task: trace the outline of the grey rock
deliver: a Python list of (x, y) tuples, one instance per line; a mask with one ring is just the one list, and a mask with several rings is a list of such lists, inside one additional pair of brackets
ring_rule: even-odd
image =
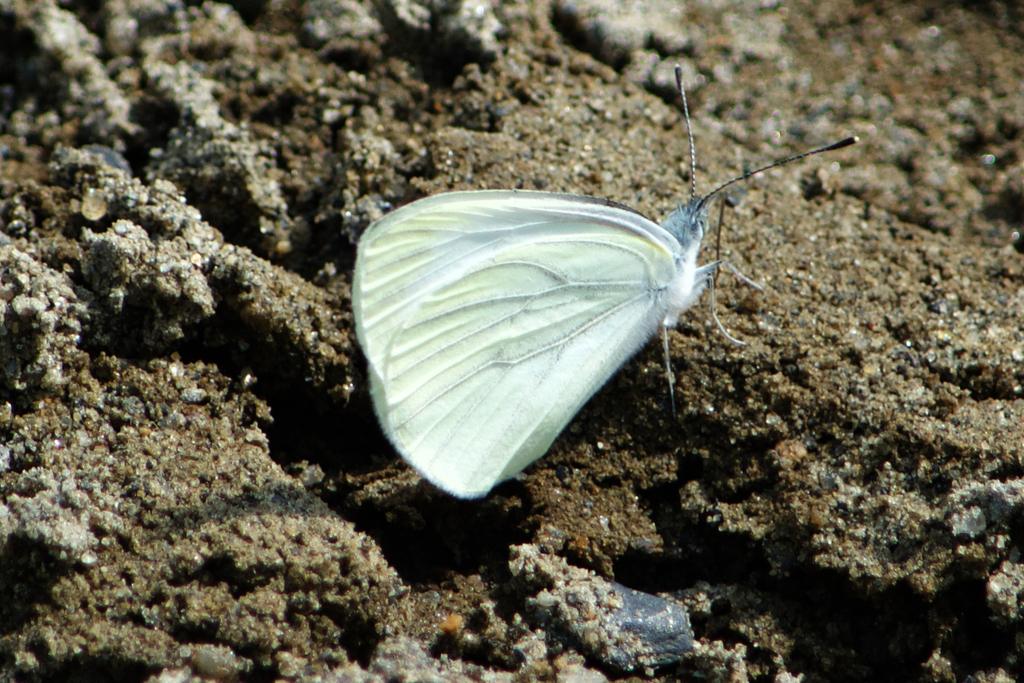
[(527, 609), (535, 623), (547, 632), (549, 638), (566, 640), (602, 665), (621, 672), (651, 669), (676, 663), (694, 648), (693, 636), (685, 609), (662, 598), (633, 590), (602, 578), (590, 571), (570, 566), (564, 559), (547, 554), (533, 544), (513, 547), (510, 570), (525, 593), (536, 593), (526, 599)]

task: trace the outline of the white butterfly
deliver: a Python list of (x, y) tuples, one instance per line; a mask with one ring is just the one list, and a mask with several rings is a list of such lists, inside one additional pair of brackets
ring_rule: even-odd
[[(544, 455), (556, 437), (589, 398), (660, 329), (676, 326), (679, 315), (697, 301), (720, 262), (697, 267), (699, 245), (708, 228), (709, 200), (727, 184), (705, 196), (693, 196), (660, 226), (625, 206), (586, 196), (529, 191), (492, 190), (441, 194), (418, 200), (391, 212), (369, 227), (359, 242), (352, 292), (357, 336), (368, 361), (374, 406), (386, 435), (406, 461), (436, 486), (460, 498), (478, 498)], [(785, 161), (854, 143), (854, 138)]]

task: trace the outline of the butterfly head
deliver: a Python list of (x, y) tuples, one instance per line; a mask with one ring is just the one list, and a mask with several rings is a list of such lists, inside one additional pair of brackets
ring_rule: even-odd
[(661, 226), (678, 240), (684, 251), (698, 247), (702, 239), (708, 230), (709, 222), (709, 203), (710, 196), (704, 197), (692, 197), (689, 201), (672, 212)]

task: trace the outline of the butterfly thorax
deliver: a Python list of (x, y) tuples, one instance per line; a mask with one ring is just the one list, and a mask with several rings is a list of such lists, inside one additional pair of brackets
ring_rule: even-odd
[(663, 222), (662, 227), (676, 238), (680, 246), (680, 250), (676, 255), (677, 273), (665, 290), (665, 301), (668, 307), (663, 323), (667, 326), (674, 326), (682, 312), (692, 306), (700, 297), (706, 285), (706, 279), (698, 275), (698, 269), (696, 264), (702, 238), (707, 231), (708, 221), (708, 211), (706, 203), (694, 196), (687, 204), (679, 207)]

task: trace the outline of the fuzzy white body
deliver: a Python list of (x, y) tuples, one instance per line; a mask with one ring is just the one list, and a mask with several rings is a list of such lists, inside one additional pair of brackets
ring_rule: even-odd
[(707, 284), (707, 279), (702, 275), (698, 277), (699, 269), (696, 264), (699, 247), (699, 241), (694, 246), (685, 252), (683, 256), (677, 263), (678, 269), (676, 274), (665, 290), (665, 302), (667, 309), (666, 315), (662, 322), (665, 327), (675, 327), (681, 314), (695, 304), (702, 294)]

